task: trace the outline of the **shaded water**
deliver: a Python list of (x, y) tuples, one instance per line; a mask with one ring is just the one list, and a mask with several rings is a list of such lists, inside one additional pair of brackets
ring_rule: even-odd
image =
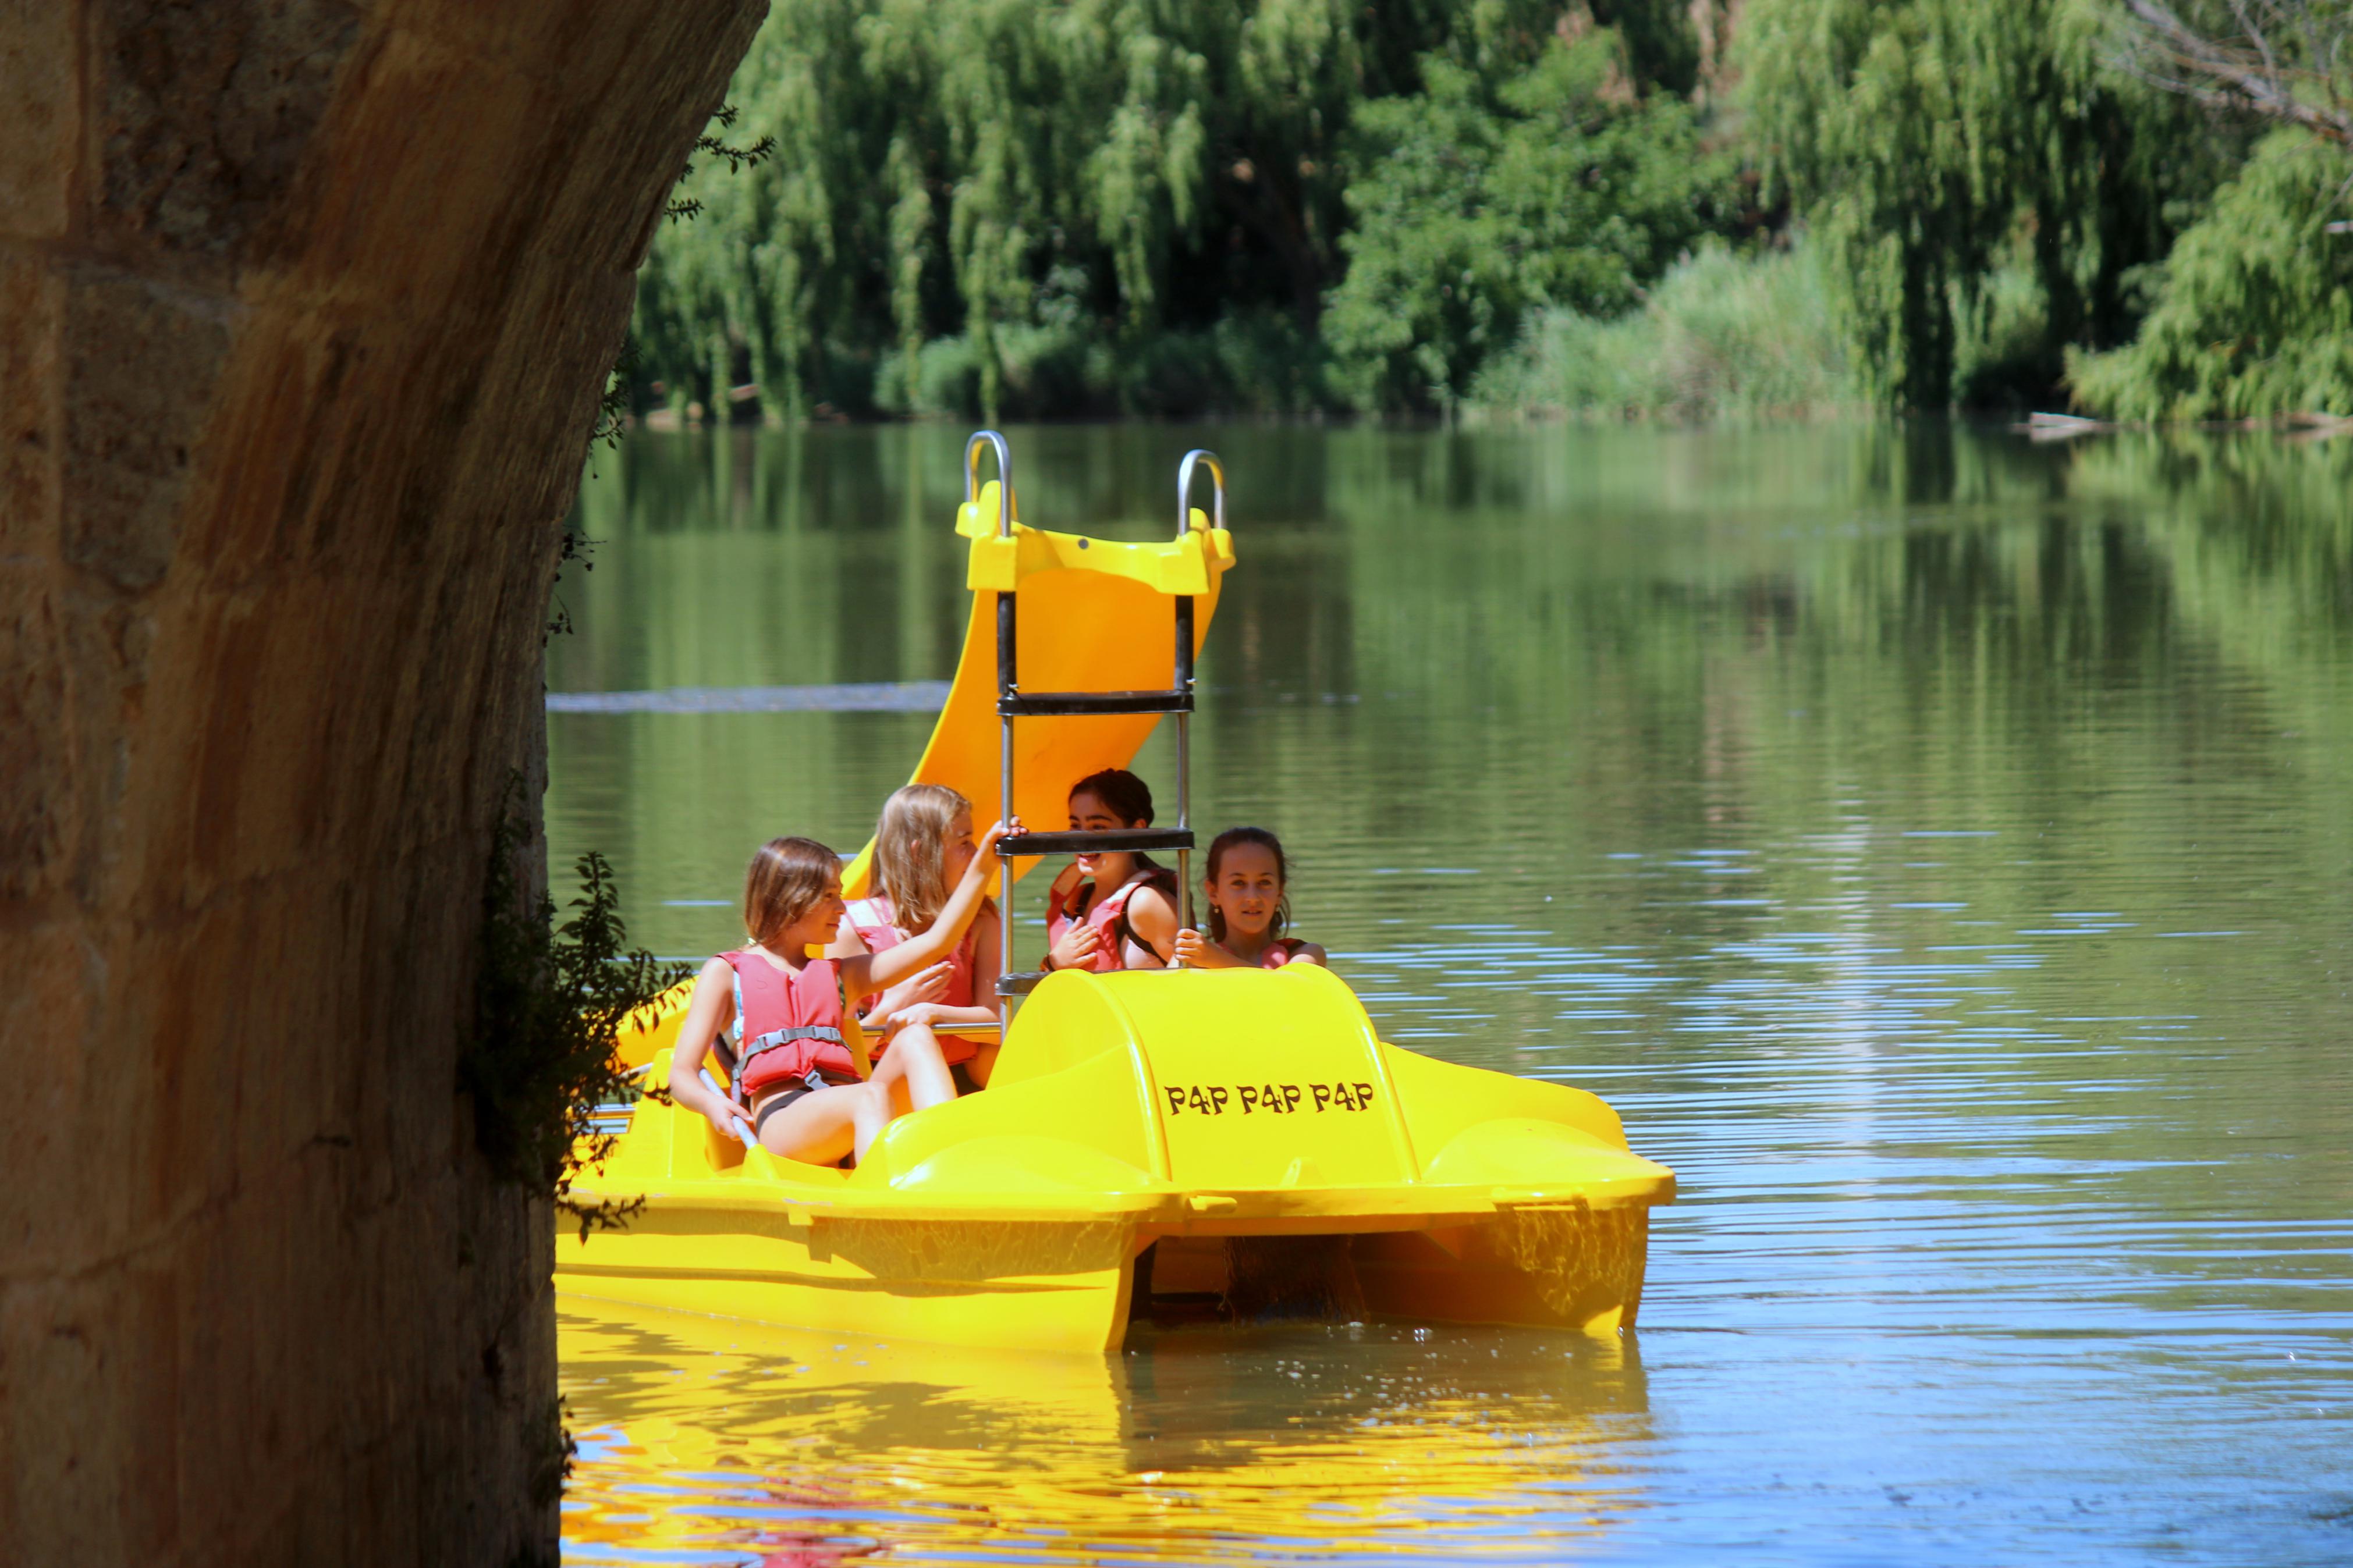
[[(566, 1303), (565, 1380), (585, 1449), (565, 1512), (569, 1562), (1357, 1560), (2347, 1563), (2353, 1553), (2353, 447), (2253, 437), (2052, 447), (1955, 430), (1406, 432), (1117, 427), (1012, 432), (1026, 520), (1134, 537), (1168, 528), (1176, 456), (1206, 443), (1228, 460), (1239, 562), (1208, 647), (1195, 759), (1200, 822), (1262, 821), (1293, 849), (1299, 929), (1330, 947), (1389, 1038), (1439, 1056), (1592, 1088), (1619, 1107), (1637, 1150), (1677, 1167), (1684, 1196), (1656, 1215), (1641, 1328), (1620, 1343), (1398, 1324), (1166, 1336), (1105, 1363), (978, 1356)], [(959, 430), (635, 437), (583, 494), (597, 570), (561, 590), (580, 631), (551, 647), (557, 692), (902, 683), (945, 677), (962, 634)], [(551, 836), (558, 864), (593, 846), (614, 859), (637, 938), (683, 957), (731, 944), (742, 864), (758, 838), (792, 830), (854, 848), (929, 732), (922, 713), (786, 710), (552, 713)]]

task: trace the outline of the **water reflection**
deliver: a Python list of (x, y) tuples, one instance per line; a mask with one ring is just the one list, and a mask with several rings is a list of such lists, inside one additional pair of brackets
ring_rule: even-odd
[(568, 1561), (823, 1563), (879, 1556), (1095, 1563), (1196, 1563), (1297, 1553), (1550, 1561), (1575, 1544), (1607, 1541), (1614, 1522), (1641, 1503), (1621, 1456), (1649, 1432), (1641, 1370), (1632, 1347), (1545, 1334), (1468, 1335), (1366, 1325), (1219, 1334), (1166, 1331), (1116, 1358), (1031, 1357), (840, 1339), (568, 1300), (560, 1323), (584, 1464), (565, 1506)]
[[(1211, 689), (1195, 732), (1200, 818), (1272, 826), (1293, 853), (1297, 912), (1401, 1045), (1603, 1092), (1685, 1194), (1655, 1219), (1639, 1368), (1576, 1361), (1510, 1335), (1162, 1345), (1017, 1434), (913, 1502), (892, 1479), (940, 1463), (913, 1435), (829, 1425), (828, 1398), (798, 1415), (842, 1504), (794, 1504), (791, 1529), (886, 1557), (1061, 1552), (1106, 1531), (1120, 1562), (1178, 1530), (1171, 1557), (1531, 1556), (1663, 1561), (2346, 1563), (2353, 1550), (2353, 442), (2137, 436), (2050, 447), (1960, 430), (1418, 432), (1140, 426), (1015, 431), (1016, 476), (1029, 521), (1136, 535), (1162, 532), (1176, 453), (1208, 444), (1227, 458), (1239, 553), (1202, 671)], [(917, 428), (634, 440), (582, 500), (600, 570), (567, 589), (582, 632), (551, 649), (559, 690), (935, 680), (948, 672), (961, 626), (958, 431)], [(552, 843), (612, 856), (638, 934), (681, 955), (724, 946), (748, 847), (777, 830), (858, 843), (928, 733), (915, 713), (553, 714)], [(623, 1444), (593, 1452), (574, 1551), (626, 1553), (630, 1531), (679, 1530), (668, 1463)], [(956, 1525), (1037, 1445), (1058, 1477), (1017, 1530)], [(578, 1333), (566, 1340), (575, 1400), (668, 1395), (655, 1352), (629, 1382)], [(1310, 1481), (1312, 1457), (1378, 1410), (1382, 1470)], [(953, 1370), (888, 1375), (941, 1410), (960, 1401)], [(678, 1442), (734, 1442), (733, 1420), (677, 1407)], [(1214, 1502), (1191, 1514), (1141, 1479), (1155, 1468)], [(598, 1420), (641, 1444), (655, 1428), (608, 1402)], [(1324, 1487), (1361, 1507), (1326, 1518), (1300, 1502)], [(778, 1425), (764, 1455), (804, 1451)]]

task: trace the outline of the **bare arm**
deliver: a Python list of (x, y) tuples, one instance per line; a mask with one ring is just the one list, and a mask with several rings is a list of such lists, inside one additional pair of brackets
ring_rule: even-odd
[(1000, 972), (998, 943), (998, 914), (993, 905), (984, 904), (972, 924), (975, 951), (973, 965), (973, 1005), (953, 1005), (936, 1003), (926, 1004), (927, 1021), (952, 1033), (955, 1026), (1000, 1022), (1002, 1014), (995, 984)]
[(1175, 958), (1187, 968), (1208, 969), (1239, 967), (1242, 964), (1232, 953), (1195, 928), (1186, 928), (1177, 931), (1174, 942)]
[(825, 951), (824, 957), (839, 960), (867, 953), (871, 951), (858, 933), (855, 924), (846, 917), (841, 923), (834, 941)]
[(1001, 912), (992, 904), (983, 908), (974, 922), (975, 948), (973, 975), (976, 1004), (983, 1007), (991, 1017), (1002, 1018), (1002, 1003), (997, 994), (996, 985), (1001, 973)]
[(1018, 823), (994, 823), (979, 836), (974, 858), (937, 918), (929, 928), (881, 953), (851, 955), (840, 961), (844, 990), (851, 1001), (869, 995), (948, 956), (976, 916), (984, 899), (988, 877), (997, 863), (995, 847), (999, 839), (1018, 827)]
[(1174, 952), (1178, 929), (1176, 912), (1171, 900), (1157, 889), (1145, 887), (1130, 895), (1125, 910), (1127, 923), (1132, 932), (1165, 965)]
[(725, 958), (714, 958), (707, 962), (697, 979), (674, 1050), (667, 1086), (674, 1102), (705, 1117), (719, 1131), (731, 1137), (744, 1137), (752, 1124), (748, 1112), (733, 1097), (719, 1092), (703, 1080), (701, 1070), (713, 1041), (734, 1012), (734, 976)]
[(1329, 968), (1327, 952), (1321, 945), (1303, 942), (1292, 954), (1289, 963), (1308, 963)]

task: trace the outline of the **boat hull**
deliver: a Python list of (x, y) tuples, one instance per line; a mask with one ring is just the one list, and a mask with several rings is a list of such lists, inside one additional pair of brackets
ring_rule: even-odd
[[(616, 1149), (575, 1187), (583, 1198), (636, 1206), (625, 1226), (559, 1240), (559, 1288), (582, 1296), (795, 1326), (946, 1342), (1097, 1352), (1119, 1346), (1132, 1319), (1166, 1310), (1241, 1317), (1312, 1314), (1611, 1331), (1632, 1325), (1641, 1302), (1650, 1207), (1673, 1199), (1673, 1173), (1630, 1152), (1614, 1112), (1585, 1092), (1445, 1063), (1379, 1042), (1355, 995), (1325, 969), (1052, 975), (1019, 1016), (987, 1090), (893, 1121), (854, 1173), (810, 1166), (725, 1140), (700, 1117), (650, 1097), (636, 1105)], [(669, 1051), (646, 1059), (655, 1082), (667, 1078)]]
[[(794, 1226), (776, 1215), (689, 1215), (649, 1205), (625, 1231), (565, 1237), (559, 1245), (558, 1288), (584, 1297), (784, 1325), (938, 1342), (1089, 1352), (1117, 1349), (1133, 1317), (1150, 1314), (1154, 1299), (1137, 1296), (1139, 1258), (1163, 1239), (1265, 1235), (1227, 1226), (1160, 1226), (1114, 1219), (1088, 1222), (818, 1220)], [(1605, 1334), (1633, 1325), (1640, 1306), (1647, 1242), (1647, 1206), (1599, 1211), (1562, 1207), (1424, 1228), (1335, 1232), (1330, 1222), (1274, 1236), (1340, 1235), (1366, 1317), (1381, 1320), (1557, 1327)]]

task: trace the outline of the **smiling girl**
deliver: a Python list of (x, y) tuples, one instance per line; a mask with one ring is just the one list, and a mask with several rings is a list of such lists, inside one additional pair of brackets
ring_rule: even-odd
[(1176, 933), (1174, 955), (1188, 968), (1244, 967), (1279, 968), (1293, 963), (1327, 964), (1322, 946), (1283, 934), (1289, 921), (1286, 857), (1276, 836), (1261, 827), (1239, 826), (1219, 834), (1208, 850), (1203, 889), (1208, 909), (1207, 933), (1188, 928)]
[[(1166, 966), (1177, 934), (1175, 875), (1143, 853), (1108, 851), (1080, 854), (1054, 882), (1049, 897), (1047, 969), (1084, 968), (1099, 973)], [(1154, 816), (1150, 789), (1134, 773), (1109, 768), (1080, 781), (1068, 795), (1071, 830), (1102, 832), (1149, 826)]]

